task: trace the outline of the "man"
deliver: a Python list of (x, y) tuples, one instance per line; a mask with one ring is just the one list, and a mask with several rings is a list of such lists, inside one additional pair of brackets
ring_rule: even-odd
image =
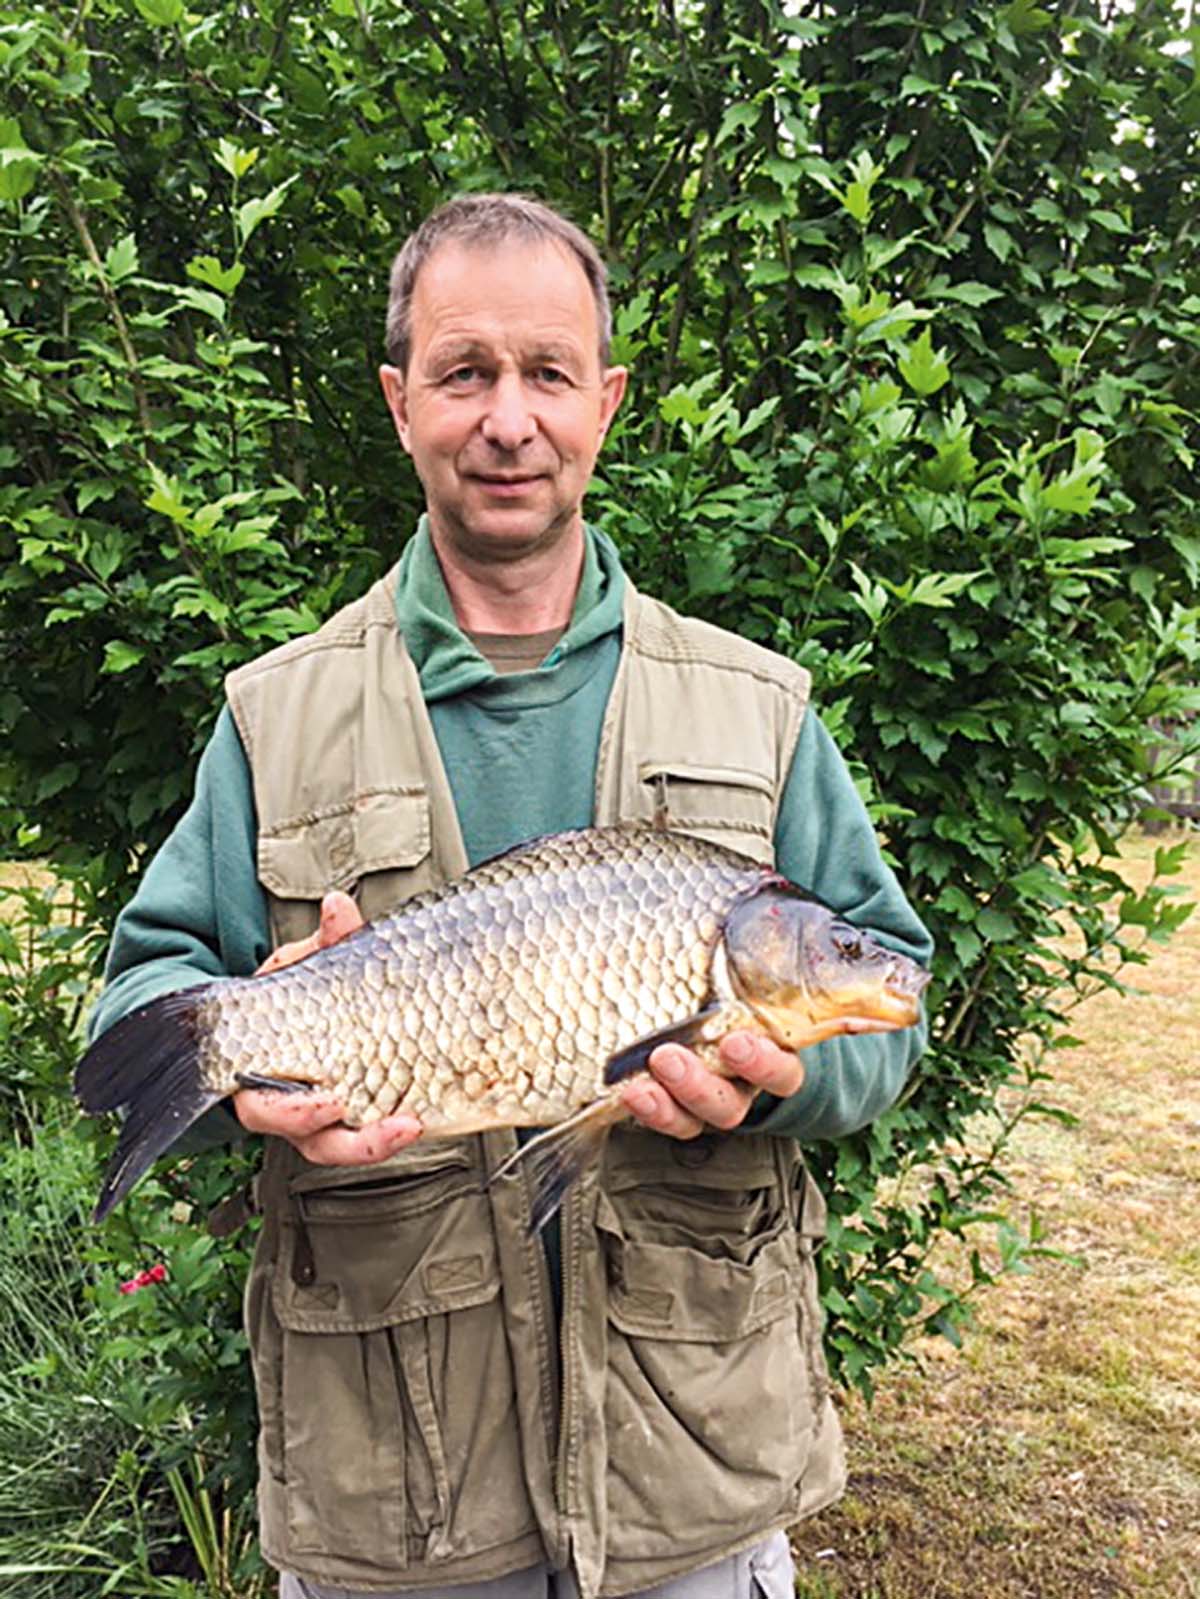
[[(233, 1101), (243, 1130), (267, 1135), (258, 1193), (265, 1221), (246, 1299), (259, 1400), (262, 1542), (289, 1599), (408, 1593), (499, 1599), (655, 1593), (657, 1599), (780, 1598), (792, 1588), (784, 1527), (838, 1494), (844, 1466), (821, 1353), (813, 1253), (824, 1215), (795, 1140), (847, 1133), (892, 1103), (922, 1042), (916, 1028), (900, 1035), (830, 1038), (797, 1058), (750, 1034), (726, 1039), (721, 1053), (738, 1080), (717, 1079), (687, 1049), (664, 1045), (650, 1059), (655, 1082), (626, 1089), (633, 1121), (613, 1134), (603, 1170), (577, 1185), (547, 1252), (528, 1233), (524, 1185), (482, 1182), (516, 1147), (508, 1132), (426, 1146), (406, 1114), (352, 1131), (329, 1100), (243, 1091)], [(929, 941), (881, 859), (872, 829), (836, 750), (807, 705), (807, 675), (793, 664), (634, 593), (610, 541), (582, 521), (582, 495), (626, 387), (626, 370), (610, 365), (605, 270), (589, 240), (550, 209), (519, 196), (474, 196), (444, 206), (406, 243), (393, 269), (383, 394), (425, 491), (427, 513), (390, 576), (320, 630), (235, 673), (188, 812), (120, 921), (94, 1031), (166, 989), (293, 960), (501, 849), (543, 832), (649, 816), (664, 803), (673, 824), (769, 861), (896, 947), (927, 959)]]

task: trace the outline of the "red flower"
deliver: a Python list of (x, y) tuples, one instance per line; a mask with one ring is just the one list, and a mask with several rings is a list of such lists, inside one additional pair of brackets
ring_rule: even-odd
[(149, 1269), (140, 1271), (136, 1276), (119, 1284), (118, 1291), (123, 1294), (133, 1293), (144, 1287), (164, 1281), (167, 1276), (167, 1269), (164, 1264), (158, 1263)]

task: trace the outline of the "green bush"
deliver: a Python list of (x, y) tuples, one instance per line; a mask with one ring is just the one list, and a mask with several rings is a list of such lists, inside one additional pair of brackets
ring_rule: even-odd
[(244, 1341), (237, 1325), (244, 1252), (219, 1249), (169, 1191), (155, 1184), (145, 1211), (116, 1218), (98, 1235), (87, 1222), (102, 1163), (67, 1106), (13, 1100), (8, 1111), (9, 1140), (0, 1149), (0, 1190), (5, 1196), (5, 1225), (0, 1230), (0, 1590), (29, 1599), (91, 1599), (103, 1591), (138, 1599), (255, 1599), (266, 1577), (252, 1538), (254, 1402), (244, 1377)]
[[(1193, 38), (1171, 4), (968, 7), (936, 0), (914, 12), (841, 0), (799, 13), (766, 0), (716, 0), (702, 7), (527, 3), (328, 4), (88, 0), (72, 11), (29, 2), (3, 11), (0, 64), (10, 116), (0, 127), (0, 414), (0, 802), (17, 846), (87, 881), (90, 925), (103, 930), (179, 811), (228, 666), (318, 621), (396, 556), (419, 504), (375, 387), (387, 262), (400, 237), (433, 202), (460, 188), (528, 187), (561, 204), (596, 235), (612, 262), (619, 352), (636, 378), (591, 503), (646, 587), (803, 660), (937, 945), (934, 1046), (906, 1101), (873, 1130), (813, 1157), (831, 1193), (830, 1344), (844, 1378), (863, 1385), (914, 1325), (955, 1332), (964, 1304), (929, 1274), (931, 1243), (995, 1209), (1005, 1125), (1032, 1104), (1067, 1006), (1183, 914), (1158, 885), (1128, 896), (1111, 867), (1115, 841), (1161, 771), (1155, 724), (1194, 712), (1200, 536), (1194, 480), (1200, 305), (1194, 245), (1199, 99)], [(992, 1155), (968, 1159), (958, 1147), (967, 1122), (1013, 1089)], [(187, 1384), (223, 1380), (191, 1349), (180, 1348)], [(1039, 1243), (1002, 1233), (1005, 1261)]]

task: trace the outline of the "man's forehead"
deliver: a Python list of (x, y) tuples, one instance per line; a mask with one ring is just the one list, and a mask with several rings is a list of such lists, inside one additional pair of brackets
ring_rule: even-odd
[(531, 334), (540, 329), (561, 339), (574, 337), (590, 344), (597, 335), (597, 316), (594, 297), (583, 267), (570, 250), (553, 240), (504, 239), (477, 244), (451, 240), (440, 245), (422, 265), (412, 292), (413, 334), (435, 337), (445, 333), (503, 327)]

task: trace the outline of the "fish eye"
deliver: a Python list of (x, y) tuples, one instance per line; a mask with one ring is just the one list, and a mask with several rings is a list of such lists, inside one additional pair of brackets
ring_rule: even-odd
[(839, 955), (849, 960), (856, 960), (862, 957), (862, 942), (859, 933), (848, 926), (837, 926), (832, 933), (832, 942)]

